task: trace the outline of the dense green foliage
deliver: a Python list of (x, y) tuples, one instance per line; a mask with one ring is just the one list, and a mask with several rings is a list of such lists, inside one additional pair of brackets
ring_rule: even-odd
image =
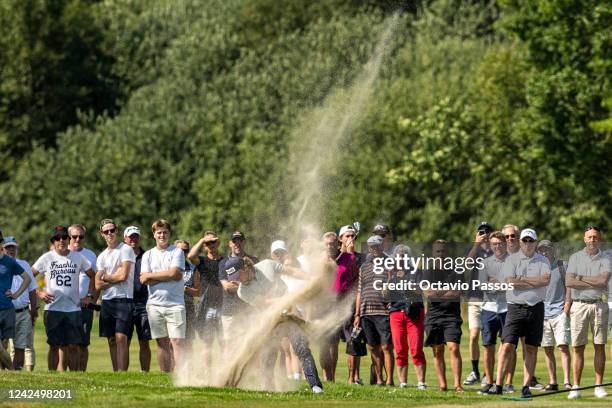
[(34, 0), (3, 2), (0, 56), (0, 175), (9, 178), (0, 184), (0, 226), (6, 235), (17, 235), (31, 259), (46, 247), (48, 231), (54, 223), (82, 222), (92, 228), (104, 216), (145, 228), (160, 215), (175, 223), (180, 236), (191, 239), (210, 227), (226, 233), (235, 227), (262, 238), (252, 244), (258, 252), (295, 216), (298, 174), (323, 144), (311, 135), (351, 87), (359, 86), (359, 76), (397, 6), (408, 3), (395, 26), (382, 68), (362, 116), (356, 119), (322, 174), (320, 189), (310, 198), (322, 208), (320, 224), (327, 230), (358, 219), (367, 227), (378, 221), (388, 221), (402, 238), (468, 240), (475, 223), (485, 218), (497, 225), (509, 222), (533, 226), (555, 240), (578, 238), (585, 223), (612, 226), (611, 134), (612, 8), (611, 2), (568, 0), (431, 1), (419, 2), (338, 0), (302, 2), (262, 0), (103, 1)]

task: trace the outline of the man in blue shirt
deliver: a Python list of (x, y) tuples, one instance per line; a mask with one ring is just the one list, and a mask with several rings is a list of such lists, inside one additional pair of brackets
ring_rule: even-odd
[[(28, 287), (31, 281), (30, 277), (18, 263), (12, 258), (0, 252), (0, 340), (7, 340), (14, 337), (15, 333), (15, 323), (16, 315), (12, 300), (18, 298)], [(12, 363), (10, 357), (2, 345), (0, 348), (0, 363), (8, 369), (12, 369)], [(11, 290), (12, 282), (14, 276), (20, 276), (23, 280), (21, 286), (14, 294)], [(4, 240), (1, 231), (0, 233), (0, 245)]]

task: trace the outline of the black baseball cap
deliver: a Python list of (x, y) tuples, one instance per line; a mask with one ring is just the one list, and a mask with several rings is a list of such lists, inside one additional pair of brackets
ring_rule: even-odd
[(486, 221), (482, 221), (479, 225), (478, 224), (477, 231), (485, 231), (489, 232), (493, 231), (493, 227)]
[(237, 239), (244, 240), (247, 238), (245, 236), (241, 231), (237, 230), (233, 232), (230, 239), (233, 240)]
[(69, 236), (68, 232), (68, 228), (64, 226), (55, 226), (53, 230), (50, 240), (52, 243), (54, 240), (54, 238), (59, 237), (67, 237)]
[(373, 228), (372, 233), (378, 235), (378, 234), (382, 234), (387, 235), (391, 233), (389, 226), (382, 224), (378, 224)]

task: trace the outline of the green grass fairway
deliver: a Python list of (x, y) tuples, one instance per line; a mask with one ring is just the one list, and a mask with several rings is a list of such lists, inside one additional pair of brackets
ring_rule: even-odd
[[(611, 406), (612, 397), (601, 399), (594, 398), (592, 390), (583, 391), (583, 398), (569, 402), (566, 393), (527, 401), (504, 401), (500, 397), (480, 396), (476, 392), (480, 386), (466, 387), (467, 393), (458, 395), (451, 391), (445, 392), (438, 391), (430, 348), (425, 350), (428, 361), (427, 380), (430, 390), (420, 392), (414, 388), (414, 373), (411, 365), (409, 369), (409, 382), (412, 386), (406, 389), (369, 386), (349, 386), (344, 384), (346, 373), (346, 361), (342, 352), (339, 362), (337, 384), (325, 384), (325, 394), (313, 395), (303, 380), (297, 392), (281, 393), (259, 392), (230, 389), (187, 387), (174, 387), (170, 376), (159, 373), (155, 353), (155, 345), (151, 342), (153, 355), (151, 373), (139, 373), (137, 344), (132, 344), (130, 371), (126, 373), (112, 373), (106, 341), (97, 336), (97, 316), (90, 348), (90, 360), (88, 373), (51, 373), (46, 370), (46, 346), (43, 323), (37, 321), (36, 332), (37, 365), (34, 373), (5, 371), (0, 374), (0, 387), (4, 398), (7, 389), (72, 389), (76, 395), (72, 402), (20, 402), (0, 400), (0, 407), (26, 407), (51, 406), (92, 407), (98, 408), (107, 407), (178, 407), (213, 406), (253, 408), (263, 406), (294, 407), (317, 407), (322, 405), (348, 407), (425, 406), (447, 407), (451, 406), (514, 407), (555, 407), (564, 404), (587, 406)], [(587, 349), (583, 385), (593, 385), (594, 379), (592, 346)], [(469, 373), (469, 356), (467, 348), (467, 327), (465, 327), (462, 346), (463, 366), (463, 378)], [(543, 383), (547, 382), (543, 351), (538, 353), (537, 375)], [(367, 381), (370, 361), (369, 357), (362, 360), (361, 376)], [(522, 379), (522, 361), (519, 356), (515, 385), (518, 389)], [(612, 382), (612, 368), (608, 367), (605, 379)], [(559, 382), (563, 380), (558, 367)], [(608, 392), (612, 395), (612, 387), (608, 387)]]

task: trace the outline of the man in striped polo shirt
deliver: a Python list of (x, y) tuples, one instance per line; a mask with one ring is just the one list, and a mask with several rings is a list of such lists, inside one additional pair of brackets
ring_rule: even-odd
[(362, 326), (366, 337), (366, 341), (374, 363), (377, 385), (384, 385), (382, 373), (383, 361), (385, 370), (387, 374), (386, 385), (393, 386), (393, 372), (394, 362), (393, 347), (391, 338), (390, 319), (382, 291), (374, 288), (374, 281), (387, 276), (386, 270), (383, 276), (374, 272), (374, 259), (386, 257), (383, 251), (383, 238), (375, 234), (367, 240), (369, 254), (360, 269), (358, 283), (358, 289), (356, 303), (356, 311), (354, 321), (354, 326)]

